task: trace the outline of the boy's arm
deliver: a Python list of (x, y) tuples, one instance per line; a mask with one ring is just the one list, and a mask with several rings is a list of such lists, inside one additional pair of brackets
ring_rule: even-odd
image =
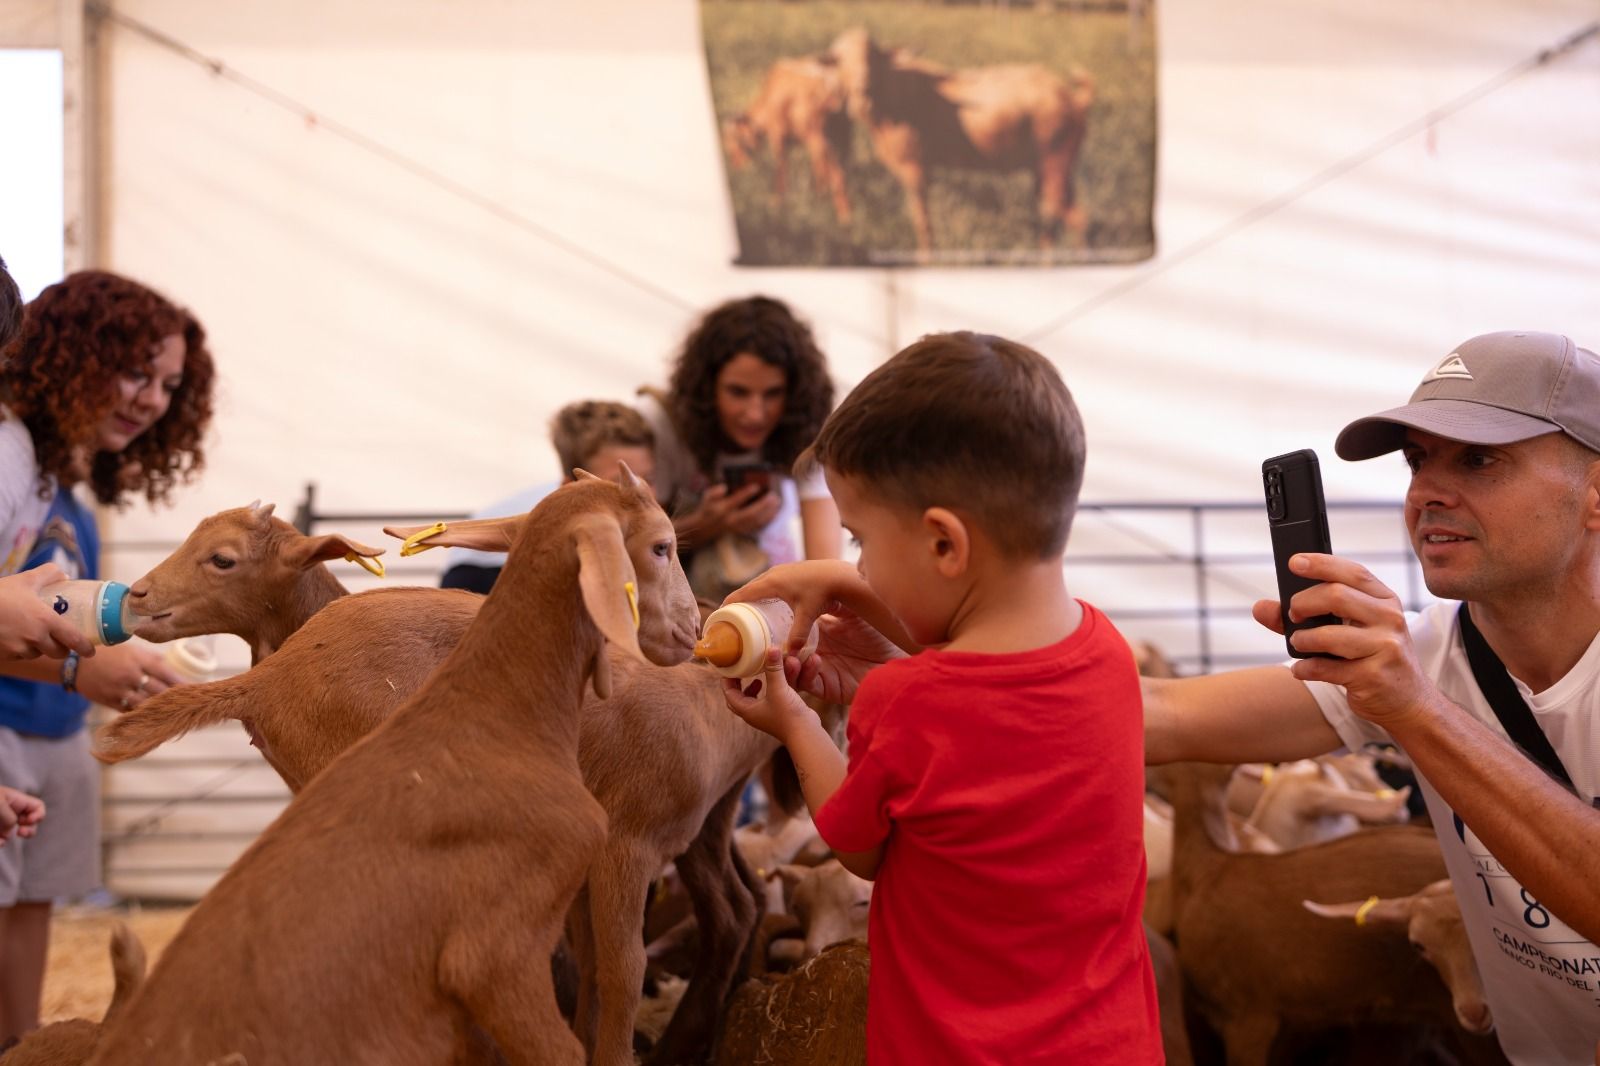
[(1180, 679), (1142, 678), (1146, 760), (1148, 764), (1188, 761), (1225, 763), (1294, 761), (1332, 751), (1344, 743), (1324, 717), (1309, 689), (1285, 667), (1269, 666)]
[(888, 608), (873, 592), (852, 564), (839, 560), (808, 560), (775, 566), (728, 596), (725, 602), (744, 602), (774, 598), (783, 599), (795, 613), (788, 652), (798, 651), (812, 625), (837, 605), (843, 605), (904, 651), (913, 655), (921, 649)]
[[(845, 780), (848, 764), (812, 709), (799, 699), (784, 677), (783, 659), (777, 649), (769, 649), (762, 676), (751, 683), (748, 694), (739, 679), (724, 680), (724, 695), (729, 708), (748, 724), (774, 737), (787, 748), (795, 764), (807, 806), (814, 818)], [(835, 852), (843, 866), (858, 876), (870, 880), (875, 877), (882, 855), (882, 845), (865, 852)]]

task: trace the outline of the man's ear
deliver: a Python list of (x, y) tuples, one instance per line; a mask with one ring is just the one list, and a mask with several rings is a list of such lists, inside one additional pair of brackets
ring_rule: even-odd
[(1593, 532), (1600, 532), (1600, 460), (1589, 464), (1587, 468), (1584, 497), (1586, 508), (1584, 516), (1584, 529)]
[(965, 573), (970, 563), (972, 543), (970, 531), (963, 520), (951, 510), (940, 507), (927, 508), (922, 517), (922, 529), (937, 570), (943, 577), (957, 577)]

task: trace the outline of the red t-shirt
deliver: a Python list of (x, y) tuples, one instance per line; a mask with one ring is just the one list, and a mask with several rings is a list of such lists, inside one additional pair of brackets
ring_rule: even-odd
[(1056, 645), (1011, 655), (929, 651), (876, 668), (865, 678), (850, 709), (848, 775), (814, 820), (821, 837), (837, 851), (864, 851), (885, 843), (868, 921), (871, 956), (867, 1031), (868, 1061), (876, 1066), (954, 1064), (1162, 1063), (1156, 989), (1140, 920), (1144, 897), (1142, 704), (1132, 652), (1107, 618), (1085, 603), (1081, 627)]

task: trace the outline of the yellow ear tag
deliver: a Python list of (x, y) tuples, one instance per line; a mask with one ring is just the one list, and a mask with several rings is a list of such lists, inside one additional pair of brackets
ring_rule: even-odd
[(381, 560), (360, 555), (352, 551), (344, 556), (345, 561), (354, 562), (376, 576), (382, 578), (386, 576), (385, 568)]
[(1367, 900), (1357, 911), (1354, 916), (1354, 921), (1357, 926), (1364, 926), (1367, 915), (1379, 903), (1379, 897), (1374, 895)]
[(640, 617), (636, 587), (634, 582), (630, 581), (624, 584), (630, 607), (634, 626), (637, 631), (640, 626)]
[(401, 557), (409, 557), (439, 546), (430, 544), (420, 544), (421, 541), (445, 531), (447, 527), (444, 522), (438, 522), (404, 539), (399, 553)]
[(1263, 786), (1269, 786), (1275, 771), (1273, 764), (1265, 764), (1262, 771), (1261, 780)]

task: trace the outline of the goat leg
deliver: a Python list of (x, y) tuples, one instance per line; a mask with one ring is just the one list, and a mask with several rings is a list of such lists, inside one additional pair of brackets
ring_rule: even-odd
[(676, 862), (682, 881), (693, 902), (699, 930), (699, 946), (693, 973), (673, 1017), (647, 1059), (652, 1066), (702, 1062), (709, 1050), (743, 953), (748, 947), (760, 917), (758, 901), (741, 873), (733, 842), (733, 826), (744, 784), (742, 779), (712, 807), (698, 836)]
[(591, 1062), (596, 1066), (634, 1066), (632, 1039), (647, 959), (642, 934), (645, 899), (652, 876), (659, 864), (648, 847), (640, 847), (614, 832), (600, 858), (592, 865), (585, 894), (588, 903), (593, 971), (584, 975), (583, 987), (593, 989), (599, 1001)]

